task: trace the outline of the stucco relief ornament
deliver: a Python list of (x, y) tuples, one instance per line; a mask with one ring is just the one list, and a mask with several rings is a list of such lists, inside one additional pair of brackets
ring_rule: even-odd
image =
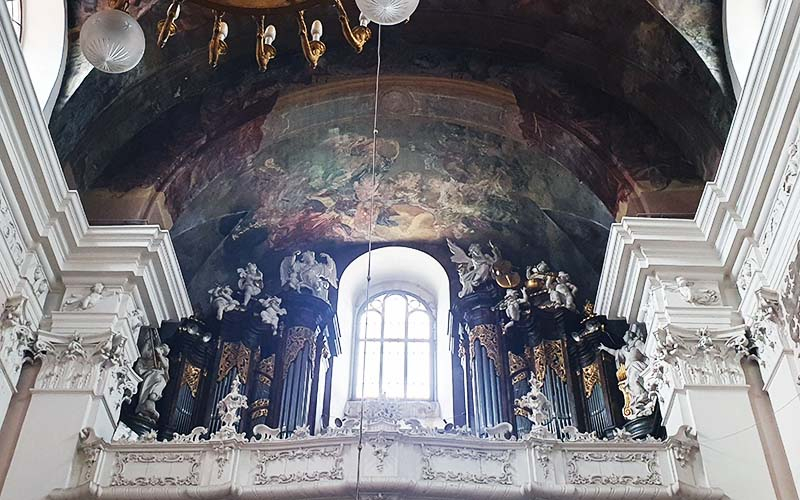
[(474, 292), (475, 288), (489, 280), (492, 276), (492, 270), (494, 265), (501, 261), (502, 257), (498, 248), (491, 242), (488, 243), (491, 250), (491, 254), (485, 254), (479, 244), (471, 244), (466, 252), (460, 247), (447, 238), (447, 243), (451, 253), (451, 262), (456, 264), (460, 282), (462, 288), (458, 295), (462, 298)]
[(282, 286), (296, 291), (300, 293), (309, 293), (327, 302), (328, 300), (330, 287), (338, 288), (338, 281), (336, 263), (327, 253), (319, 253), (321, 261), (317, 260), (315, 251), (301, 251), (297, 250), (290, 256), (284, 258), (280, 267), (280, 274)]
[(233, 298), (233, 291), (231, 287), (227, 285), (222, 286), (217, 286), (207, 292), (210, 294), (210, 302), (215, 312), (217, 320), (221, 321), (223, 318), (225, 313), (235, 310), (240, 306), (240, 302)]
[(618, 370), (618, 374), (625, 373), (625, 385), (621, 388), (628, 393), (630, 404), (630, 411), (624, 412), (627, 419), (631, 420), (641, 417), (651, 415), (654, 411), (656, 400), (655, 394), (648, 389), (645, 377), (645, 372), (648, 367), (649, 359), (644, 352), (645, 348), (643, 332), (637, 329), (631, 328), (625, 334), (624, 338), (625, 344), (617, 350), (601, 344), (597, 348), (614, 356)]
[(259, 303), (265, 308), (260, 313), (262, 323), (273, 326), (273, 335), (277, 335), (280, 316), (288, 314), (285, 308), (281, 307), (282, 299), (274, 296), (270, 296), (265, 299), (259, 299)]
[(675, 286), (669, 285), (665, 285), (666, 289), (677, 291), (687, 303), (702, 306), (710, 306), (720, 304), (720, 297), (718, 292), (711, 289), (698, 287), (694, 282), (690, 281), (680, 276), (675, 278)]
[(98, 349), (97, 354), (110, 366), (121, 366), (124, 362), (124, 347), (128, 340), (126, 336), (116, 332), (112, 332), (112, 334)]
[(43, 269), (41, 265), (38, 265), (34, 270), (32, 278), (29, 280), (32, 288), (37, 298), (41, 300), (46, 295), (49, 290), (49, 282), (48, 282)]
[(143, 379), (139, 392), (139, 401), (135, 410), (136, 415), (154, 424), (159, 420), (160, 415), (156, 408), (156, 404), (161, 398), (169, 380), (169, 348), (167, 344), (163, 344), (156, 340), (155, 336), (151, 335), (144, 344), (141, 355), (134, 366), (134, 371)]
[(83, 295), (72, 294), (69, 298), (65, 300), (61, 311), (74, 311), (79, 310), (84, 311), (89, 310), (95, 307), (105, 298), (117, 295), (118, 297), (118, 292), (106, 292), (104, 284), (98, 282), (91, 286), (88, 292)]
[(250, 302), (251, 298), (260, 294), (264, 287), (263, 274), (254, 263), (248, 263), (244, 268), (236, 269), (239, 276), (238, 287), (243, 292), (243, 306), (247, 306)]
[(239, 410), (248, 408), (247, 397), (240, 393), (241, 383), (238, 376), (233, 380), (229, 394), (218, 403), (217, 407), (222, 425), (218, 431), (210, 438), (216, 440), (223, 440), (232, 439), (240, 441), (245, 441), (244, 433), (237, 433), (237, 425), (241, 418), (239, 414)]

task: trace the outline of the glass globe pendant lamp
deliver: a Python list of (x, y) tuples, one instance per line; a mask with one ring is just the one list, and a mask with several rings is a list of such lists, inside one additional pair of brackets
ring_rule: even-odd
[(356, 4), (363, 14), (370, 20), (381, 25), (395, 25), (408, 20), (419, 5), (419, 0), (356, 0)]
[(120, 9), (127, 6), (127, 2), (121, 2), (110, 9), (98, 11), (89, 17), (82, 26), (79, 38), (79, 43), (82, 53), (93, 67), (103, 72), (115, 74), (129, 71), (139, 63), (143, 56), (145, 48), (145, 38), (143, 30), (137, 21), (125, 11)]

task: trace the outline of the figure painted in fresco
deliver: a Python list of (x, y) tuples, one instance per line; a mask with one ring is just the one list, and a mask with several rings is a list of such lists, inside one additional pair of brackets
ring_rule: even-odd
[(502, 259), (499, 249), (490, 241), (489, 244), (492, 254), (484, 254), (480, 244), (471, 244), (467, 252), (447, 238), (448, 246), (452, 254), (451, 261), (457, 265), (459, 277), (462, 288), (458, 296), (462, 298), (474, 292), (474, 289), (490, 279), (492, 275), (492, 269), (495, 264)]
[(240, 278), (238, 282), (238, 287), (244, 293), (243, 306), (247, 306), (251, 298), (260, 294), (264, 287), (263, 274), (254, 263), (248, 263), (245, 267), (237, 269)]

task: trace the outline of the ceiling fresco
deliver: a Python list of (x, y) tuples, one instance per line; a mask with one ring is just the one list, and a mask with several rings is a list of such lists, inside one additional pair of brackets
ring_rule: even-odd
[[(324, 17), (329, 49), (318, 71), (310, 73), (297, 50), (291, 20), (279, 21), (278, 57), (265, 74), (258, 73), (253, 59), (250, 23), (231, 18), (230, 52), (214, 72), (205, 64), (209, 14), (188, 4), (183, 10), (179, 33), (163, 52), (149, 47), (141, 65), (127, 74), (113, 76), (86, 71), (74, 49), (51, 130), (70, 184), (80, 190), (90, 219), (97, 221), (150, 221), (171, 229), (185, 277), (195, 300), (202, 300), (208, 285), (248, 258), (274, 259), (299, 245), (313, 245), (354, 258), (363, 250), (369, 218), (366, 201), (374, 190), (378, 206), (373, 221), (379, 243), (408, 243), (447, 259), (444, 237), (473, 241), (494, 240), (521, 265), (544, 259), (569, 271), (586, 291), (596, 286), (610, 223), (624, 214), (692, 214), (703, 185), (715, 172), (733, 109), (719, 53), (713, 1), (693, 1), (695, 15), (683, 15), (678, 30), (664, 16), (675, 14), (674, 1), (593, 2), (429, 0), (422, 4), (412, 23), (384, 32), (384, 77), (380, 99), (379, 182), (372, 187), (366, 177), (371, 146), (374, 44), (358, 57), (338, 39), (332, 16)], [(149, 34), (167, 5), (143, 0), (132, 6)], [(71, 3), (73, 28), (97, 7), (87, 0)]]

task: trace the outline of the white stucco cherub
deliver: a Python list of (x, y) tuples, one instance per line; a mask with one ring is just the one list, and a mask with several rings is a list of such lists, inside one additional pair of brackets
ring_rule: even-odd
[(210, 300), (216, 314), (217, 319), (221, 321), (225, 313), (234, 310), (240, 306), (240, 302), (232, 297), (233, 291), (229, 285), (225, 285), (223, 286), (217, 286), (207, 292), (211, 295)]
[(245, 268), (236, 269), (240, 278), (238, 282), (238, 287), (243, 293), (243, 306), (247, 306), (249, 303), (252, 297), (256, 296), (262, 292), (264, 285), (263, 278), (263, 274), (253, 262), (246, 264)]

